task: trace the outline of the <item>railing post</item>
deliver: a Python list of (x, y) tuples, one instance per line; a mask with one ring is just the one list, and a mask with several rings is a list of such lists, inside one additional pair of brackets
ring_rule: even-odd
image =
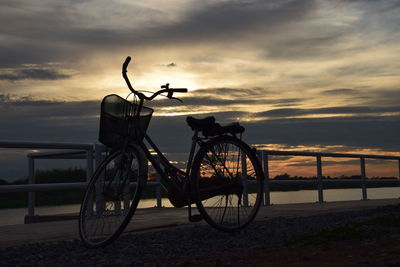
[[(35, 214), (35, 210), (34, 212), (35, 206), (35, 192), (28, 192), (28, 215), (29, 217), (33, 217)], [(28, 157), (28, 184), (33, 184), (35, 183), (34, 170), (34, 158), (32, 157)]]
[(246, 154), (242, 153), (241, 157), (242, 173), (243, 194), (243, 205), (246, 207), (248, 207), (249, 203), (248, 202), (248, 188), (247, 181), (248, 177), (247, 173), (247, 169)]
[(93, 147), (87, 150), (86, 151), (86, 182), (88, 183), (90, 180), (93, 174)]
[(156, 187), (156, 202), (157, 202), (156, 206), (157, 208), (161, 208), (162, 206), (162, 193), (161, 180), (161, 176), (157, 171), (156, 176), (156, 180), (158, 184)]
[[(100, 184), (104, 178), (104, 173), (100, 174), (99, 173), (100, 177), (95, 186), (96, 191), (95, 195), (92, 195), (92, 199), (90, 199), (89, 210), (89, 214), (91, 215), (95, 212), (96, 215), (101, 215), (104, 210), (105, 206), (104, 205), (104, 198), (100, 192), (101, 192), (100, 188), (101, 184)], [(102, 154), (103, 148), (101, 144), (96, 143), (94, 146), (95, 161), (95, 165), (96, 171), (98, 168), (102, 161)], [(96, 204), (96, 209), (94, 212), (93, 207), (94, 201)]]
[(323, 196), (323, 192), (322, 175), (322, 169), (321, 156), (319, 155), (316, 156), (317, 162), (317, 179), (318, 197), (318, 201), (319, 203), (323, 203), (324, 199)]
[(367, 200), (367, 194), (366, 177), (365, 163), (365, 159), (364, 157), (360, 157), (361, 176), (362, 188), (362, 198), (363, 200)]
[(268, 155), (266, 151), (262, 151), (262, 162), (263, 170), (265, 178), (264, 183), (264, 200), (263, 204), (267, 206), (267, 205), (271, 205), (270, 197), (269, 178), (269, 166)]
[[(162, 189), (161, 176), (157, 171), (156, 174), (156, 182), (158, 183), (155, 188), (156, 198), (156, 207), (158, 208), (162, 208)], [(155, 157), (159, 164), (160, 162), (160, 160), (158, 156), (155, 156)]]
[(399, 171), (398, 176), (400, 179), (400, 158), (398, 161), (398, 173)]
[(101, 163), (102, 161), (102, 145), (101, 145), (97, 143), (94, 145), (95, 155), (95, 168), (97, 169)]

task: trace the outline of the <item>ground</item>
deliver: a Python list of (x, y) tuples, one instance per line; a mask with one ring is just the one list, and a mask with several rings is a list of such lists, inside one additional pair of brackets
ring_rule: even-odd
[(364, 240), (352, 240), (338, 241), (320, 244), (297, 245), (271, 249), (261, 249), (248, 252), (237, 252), (236, 256), (232, 258), (232, 254), (227, 255), (221, 254), (213, 255), (208, 258), (188, 260), (176, 260), (174, 265), (179, 266), (277, 266), (275, 267), (292, 266), (296, 267), (305, 266), (344, 266), (348, 267), (353, 266), (378, 266), (400, 266), (400, 237), (393, 237), (391, 238), (383, 238)]

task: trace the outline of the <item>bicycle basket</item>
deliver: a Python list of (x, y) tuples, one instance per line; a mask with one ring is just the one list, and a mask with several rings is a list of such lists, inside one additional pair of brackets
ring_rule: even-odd
[(134, 140), (142, 140), (144, 137), (154, 109), (142, 106), (139, 117), (137, 114), (138, 105), (132, 103), (114, 94), (106, 96), (102, 101), (101, 106), (99, 141), (108, 147), (116, 148), (123, 145), (124, 140), (128, 137)]

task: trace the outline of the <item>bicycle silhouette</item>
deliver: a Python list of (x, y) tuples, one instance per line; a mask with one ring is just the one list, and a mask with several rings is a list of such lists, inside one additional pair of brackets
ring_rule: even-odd
[[(162, 184), (167, 191), (170, 202), (176, 207), (188, 206), (188, 217), (192, 223), (203, 219), (212, 226), (221, 231), (230, 232), (238, 231), (248, 225), (255, 217), (261, 204), (264, 178), (261, 166), (254, 150), (241, 140), (244, 129), (238, 122), (225, 126), (218, 124), (212, 116), (201, 119), (187, 117), (187, 123), (194, 132), (186, 169), (183, 171), (171, 164), (146, 133), (154, 109), (143, 106), (145, 101), (152, 101), (156, 96), (166, 93), (167, 98), (182, 101), (172, 95), (187, 92), (187, 88), (170, 88), (168, 84), (162, 86), (160, 90), (148, 97), (133, 88), (127, 75), (127, 68), (131, 58), (127, 57), (122, 67), (122, 73), (128, 87), (135, 97), (131, 102), (114, 94), (106, 96), (101, 103), (100, 130), (99, 141), (111, 148), (111, 152), (100, 164), (90, 180), (81, 205), (79, 220), (79, 231), (81, 239), (87, 247), (104, 247), (120, 236), (134, 214), (147, 181), (149, 161), (160, 176)], [(200, 214), (192, 214), (192, 204), (196, 205)], [(156, 153), (157, 157), (153, 156), (148, 146)]]

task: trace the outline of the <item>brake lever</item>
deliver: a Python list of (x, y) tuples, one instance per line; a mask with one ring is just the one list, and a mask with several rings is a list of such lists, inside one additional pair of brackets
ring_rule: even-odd
[(178, 101), (182, 103), (184, 102), (180, 99), (175, 97), (171, 97), (168, 99), (173, 99)]

